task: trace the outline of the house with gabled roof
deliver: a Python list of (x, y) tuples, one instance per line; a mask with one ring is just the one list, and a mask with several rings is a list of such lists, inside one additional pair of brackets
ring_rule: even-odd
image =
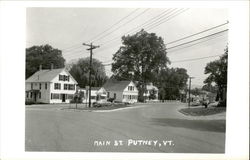
[(27, 79), (26, 80), (25, 90), (26, 92), (26, 101), (37, 103), (69, 103), (71, 99), (73, 99), (74, 95), (76, 92), (76, 88), (77, 82), (65, 68), (56, 69), (50, 68), (52, 69), (43, 69), (40, 65), (40, 69)]
[[(106, 90), (102, 87), (91, 87), (91, 102), (94, 103), (92, 102), (102, 101), (106, 101), (107, 99), (107, 94)], [(80, 88), (79, 87), (78, 92), (82, 92), (83, 98), (83, 103), (88, 103), (89, 101), (89, 86), (84, 87), (86, 88)]]
[(107, 98), (113, 98), (115, 102), (116, 101), (121, 102), (133, 103), (137, 102), (138, 96), (138, 90), (134, 82), (132, 81), (124, 81), (108, 80), (103, 86), (103, 87), (107, 92)]

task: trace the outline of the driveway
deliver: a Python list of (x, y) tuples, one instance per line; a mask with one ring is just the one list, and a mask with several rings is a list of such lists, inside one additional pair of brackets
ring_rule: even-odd
[(183, 104), (176, 102), (171, 103), (151, 104), (144, 104), (136, 107), (108, 112), (75, 112), (56, 109), (29, 107), (26, 108), (26, 151), (59, 151), (82, 152), (151, 152), (184, 153), (224, 153), (225, 149), (225, 117), (221, 116), (214, 120), (210, 118), (186, 116), (178, 112), (179, 108), (186, 107)]

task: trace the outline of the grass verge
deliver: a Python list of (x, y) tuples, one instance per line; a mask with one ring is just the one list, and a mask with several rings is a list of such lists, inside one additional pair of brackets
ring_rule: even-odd
[(186, 115), (193, 116), (203, 116), (212, 115), (224, 112), (226, 111), (226, 107), (210, 107), (206, 108), (202, 107), (203, 108), (199, 107), (196, 107), (198, 108), (184, 108), (179, 110), (179, 112), (180, 112)]
[(91, 108), (87, 107), (79, 107), (75, 108), (77, 107), (62, 108), (61, 110), (68, 110), (83, 111), (88, 111), (103, 110), (112, 110), (121, 108), (125, 108), (135, 106), (130, 104), (129, 105), (123, 104), (111, 104), (113, 105), (98, 107), (89, 107)]

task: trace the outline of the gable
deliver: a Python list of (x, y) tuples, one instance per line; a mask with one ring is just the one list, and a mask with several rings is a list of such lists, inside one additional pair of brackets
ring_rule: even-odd
[(62, 72), (60, 72), (50, 81), (55, 82), (62, 82), (73, 83), (77, 84), (77, 82), (69, 72), (64, 69), (62, 70), (60, 71)]
[(133, 91), (136, 91), (137, 93), (138, 90), (135, 84), (134, 82), (133, 84), (132, 80), (124, 89), (124, 91), (128, 91), (128, 92), (132, 90), (130, 90), (129, 89), (129, 87), (133, 87), (134, 90)]
[(96, 92), (101, 93), (106, 93), (106, 90), (102, 87)]

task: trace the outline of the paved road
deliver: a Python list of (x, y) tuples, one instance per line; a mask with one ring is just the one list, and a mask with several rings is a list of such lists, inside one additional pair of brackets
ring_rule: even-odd
[(82, 152), (152, 152), (197, 153), (224, 153), (225, 147), (225, 119), (208, 120), (203, 118), (197, 119), (193, 119), (183, 115), (177, 111), (184, 104), (176, 103), (156, 104), (148, 104), (133, 108), (110, 112), (75, 112), (55, 109), (44, 108), (26, 107), (26, 132), (25, 145), (26, 151), (59, 151)]

